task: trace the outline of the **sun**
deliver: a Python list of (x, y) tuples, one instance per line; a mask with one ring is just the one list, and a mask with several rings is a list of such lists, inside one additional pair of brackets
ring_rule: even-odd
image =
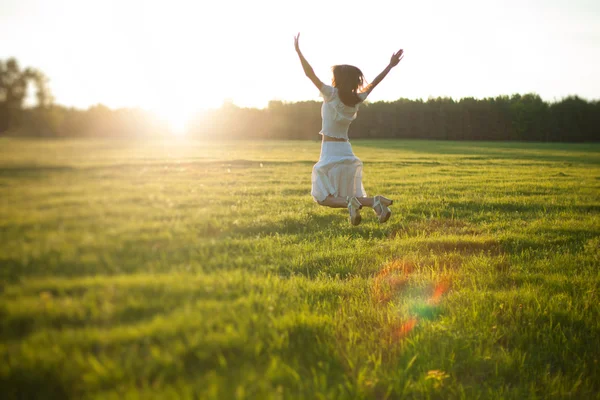
[(181, 110), (170, 110), (169, 112), (165, 113), (162, 117), (167, 123), (172, 134), (178, 137), (185, 136), (188, 122), (191, 119), (192, 115), (185, 112)]
[(154, 111), (159, 118), (166, 122), (172, 134), (177, 137), (182, 137), (186, 136), (188, 125), (194, 117), (208, 109), (219, 107), (219, 104), (213, 100), (212, 102), (204, 101), (198, 101), (198, 99), (190, 97), (191, 98), (184, 98), (174, 102), (153, 107)]
[(173, 135), (180, 137), (185, 136), (188, 123), (194, 114), (193, 110), (184, 107), (180, 104), (175, 103), (173, 104), (163, 104), (158, 107), (154, 107), (153, 112), (163, 121), (167, 124), (170, 131)]

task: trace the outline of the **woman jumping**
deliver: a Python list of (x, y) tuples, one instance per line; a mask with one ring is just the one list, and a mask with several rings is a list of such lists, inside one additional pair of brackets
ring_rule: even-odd
[(348, 208), (351, 225), (358, 225), (361, 221), (360, 210), (363, 206), (372, 207), (381, 223), (386, 222), (391, 217), (390, 205), (394, 202), (383, 196), (367, 197), (362, 182), (362, 163), (354, 154), (348, 138), (348, 128), (356, 116), (359, 105), (366, 99), (369, 94), (400, 61), (404, 55), (402, 49), (393, 54), (387, 67), (369, 84), (364, 87), (364, 76), (358, 67), (347, 65), (337, 65), (332, 68), (333, 74), (332, 86), (326, 85), (316, 76), (312, 68), (299, 50), (299, 33), (295, 38), (295, 49), (299, 57), (306, 75), (320, 91), (321, 95), (324, 99), (321, 112), (322, 118), (322, 144), (320, 158), (313, 168), (312, 175), (312, 189), (311, 194), (318, 204), (334, 208)]

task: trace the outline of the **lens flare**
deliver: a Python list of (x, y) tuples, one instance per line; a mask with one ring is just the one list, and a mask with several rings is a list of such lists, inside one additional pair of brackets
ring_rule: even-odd
[(414, 328), (417, 324), (417, 319), (413, 317), (414, 318), (411, 318), (406, 321), (400, 323), (398, 327), (397, 325), (393, 331), (393, 338), (396, 340), (401, 340), (407, 337), (408, 335)]
[(414, 269), (414, 264), (399, 260), (394, 260), (384, 267), (375, 278), (372, 290), (372, 297), (376, 304), (384, 304), (390, 301), (400, 290), (404, 288), (408, 281), (408, 276)]
[[(401, 291), (407, 287), (409, 280), (409, 275), (417, 269), (413, 262), (405, 260), (393, 260), (384, 266), (374, 279), (373, 284), (371, 289), (372, 299), (376, 306), (381, 307), (392, 301), (395, 297), (399, 296)], [(397, 341), (406, 338), (414, 329), (420, 320), (425, 320), (430, 319), (439, 314), (438, 306), (443, 296), (450, 289), (450, 282), (448, 278), (443, 278), (436, 283), (430, 296), (424, 301), (412, 308), (411, 315), (407, 318), (400, 318), (399, 316), (390, 324), (391, 332), (391, 339)]]
[(434, 304), (434, 305), (439, 303), (444, 293), (446, 293), (449, 288), (450, 284), (447, 280), (443, 280), (445, 281), (442, 281), (437, 284), (431, 297), (429, 300), (429, 304)]

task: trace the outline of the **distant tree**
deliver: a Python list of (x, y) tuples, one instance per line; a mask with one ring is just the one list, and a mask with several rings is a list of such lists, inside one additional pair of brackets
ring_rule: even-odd
[(27, 91), (30, 84), (34, 85), (36, 89), (37, 107), (43, 108), (49, 105), (52, 99), (46, 83), (47, 79), (39, 70), (32, 68), (21, 68), (16, 59), (11, 58), (5, 61), (0, 60), (0, 133), (6, 132), (8, 129), (16, 127), (20, 124), (25, 99), (27, 95)]
[(558, 141), (583, 142), (584, 141), (596, 141), (600, 140), (600, 110), (598, 106), (599, 103), (588, 102), (576, 96), (572, 96), (566, 98), (561, 101), (550, 106), (552, 121), (549, 140)]

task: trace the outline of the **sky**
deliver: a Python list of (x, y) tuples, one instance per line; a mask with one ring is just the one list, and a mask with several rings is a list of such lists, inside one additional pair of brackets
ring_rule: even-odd
[(331, 65), (352, 64), (362, 69), (369, 82), (387, 65), (392, 52), (405, 49), (405, 58), (371, 94), (370, 101), (439, 97), (484, 97), (517, 93), (536, 93), (550, 102), (574, 94), (592, 101), (600, 97), (600, 0), (518, 0), (394, 1), (258, 0), (251, 1), (231, 0), (1, 0), (0, 5), (0, 60), (15, 56), (22, 66), (36, 67), (48, 76), (50, 88), (57, 103), (82, 108), (101, 103), (111, 107), (139, 107), (154, 111), (175, 123), (180, 123), (198, 110), (220, 106), (226, 100), (241, 106), (264, 107), (271, 100), (295, 101), (319, 99), (317, 90), (304, 75), (293, 47), (293, 36), (301, 31), (300, 47), (321, 81), (331, 81)]

